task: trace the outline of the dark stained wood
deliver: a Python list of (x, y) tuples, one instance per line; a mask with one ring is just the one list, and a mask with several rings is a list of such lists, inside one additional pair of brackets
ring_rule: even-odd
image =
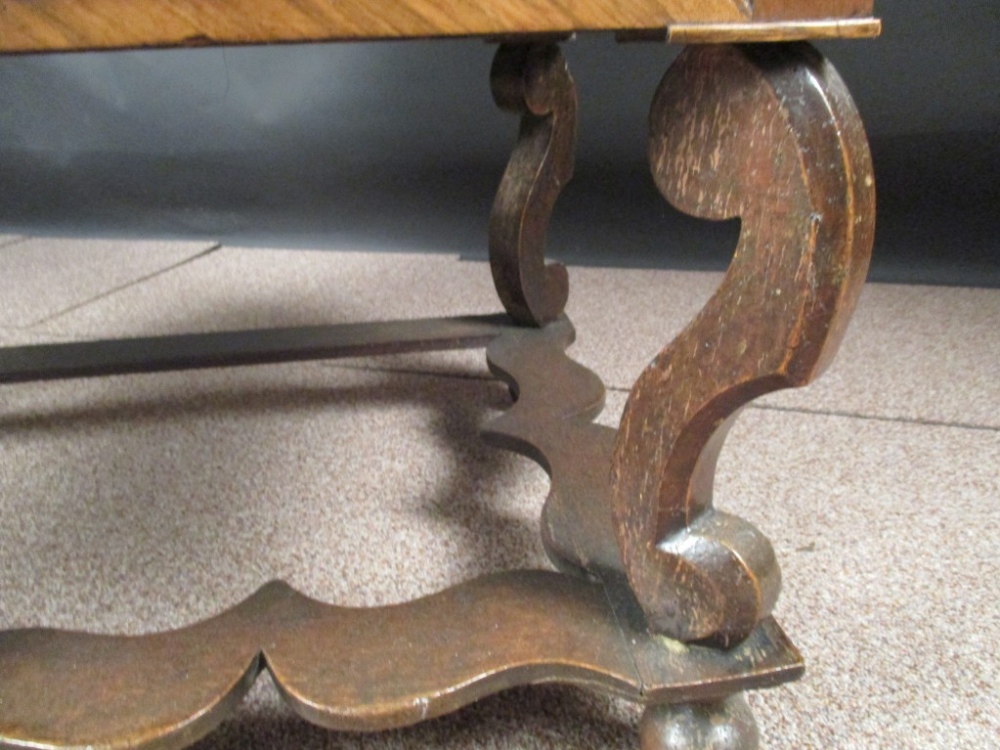
[(496, 54), (491, 73), (491, 86), (495, 100), (501, 108), (522, 115), (519, 136), (494, 202), (489, 229), (490, 264), (498, 295), (510, 315), (521, 324), (543, 325), (557, 319), (566, 305), (569, 290), (567, 269), (560, 264), (546, 265), (544, 255), (549, 220), (559, 193), (572, 176), (575, 150), (577, 100), (574, 84), (558, 45), (550, 43), (502, 44)]
[(605, 387), (597, 376), (568, 357), (565, 352), (576, 336), (571, 324), (565, 318), (542, 329), (511, 331), (493, 341), (486, 351), (491, 372), (508, 383), (517, 400), (509, 410), (483, 427), (483, 438), (491, 444), (526, 455), (544, 468), (551, 479), (551, 488), (542, 513), (542, 540), (550, 558), (559, 568), (580, 573), (622, 573), (621, 558), (612, 524), (610, 471), (611, 457), (617, 431), (591, 422), (605, 407)]
[(669, 697), (676, 701), (699, 700), (796, 678), (802, 672), (799, 654), (784, 647), (776, 625), (766, 622), (746, 645), (727, 653), (704, 647), (687, 648), (621, 625), (602, 584), (544, 571), (522, 571), (485, 577), (406, 604), (370, 609), (335, 607), (306, 598), (279, 581), (267, 585), (241, 605), (213, 619), (177, 631), (136, 637), (96, 635), (40, 629), (0, 632), (0, 747), (99, 747), (104, 750), (185, 747), (207, 733), (233, 712), (261, 670), (268, 669), (285, 700), (303, 717), (322, 726), (344, 730), (368, 730), (404, 726), (446, 713), (488, 694), (517, 685), (559, 680), (645, 702), (647, 693), (630, 651), (637, 645), (662, 655), (662, 671), (670, 673)]
[(249, 11), (245, 0), (6, 0), (0, 4), (0, 52), (16, 52), (348, 40), (536, 34), (661, 29), (675, 23), (727, 24), (764, 21), (838, 20), (871, 16), (872, 0), (634, 0), (505, 0), (501, 2), (461, 2), (438, 0), (257, 0)]
[[(798, 679), (804, 673), (802, 657), (775, 620), (770, 616), (765, 618), (739, 643), (726, 649), (711, 648), (719, 668), (734, 658), (758, 677), (756, 687), (773, 687), (792, 679)], [(698, 692), (679, 695), (674, 685), (676, 666), (656, 644), (669, 644), (671, 653), (675, 654), (677, 659), (683, 659), (690, 648), (701, 647), (662, 637), (658, 639), (633, 639), (632, 655), (649, 705), (695, 700), (702, 701), (723, 697), (735, 691), (721, 692), (708, 683)], [(650, 633), (646, 616), (623, 574), (609, 573), (605, 571), (601, 574), (612, 607), (626, 633)], [(788, 662), (776, 666), (765, 654), (784, 653), (788, 655)], [(773, 664), (773, 669), (765, 666), (765, 662)]]
[(657, 186), (671, 203), (690, 214), (711, 219), (742, 218), (740, 241), (725, 281), (697, 317), (641, 374), (626, 405), (614, 458), (614, 516), (627, 576), (654, 630), (685, 641), (714, 637), (723, 643), (740, 640), (772, 609), (781, 584), (771, 545), (752, 525), (712, 509), (714, 468), (728, 430), (742, 405), (769, 391), (807, 383), (823, 370), (836, 351), (863, 284), (873, 243), (874, 185), (867, 142), (851, 98), (832, 66), (807, 44), (734, 47), (693, 47), (685, 50), (661, 83), (651, 113), (650, 159)]
[(513, 323), (503, 314), (493, 315), (237, 331), (10, 347), (0, 348), (0, 383), (7, 383), (232, 366), (482, 347)]

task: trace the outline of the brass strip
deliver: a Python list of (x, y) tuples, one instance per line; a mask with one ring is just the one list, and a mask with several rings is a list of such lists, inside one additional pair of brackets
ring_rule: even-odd
[(668, 27), (667, 42), (680, 44), (707, 44), (749, 42), (777, 42), (813, 39), (850, 38), (874, 38), (880, 35), (882, 26), (881, 20), (876, 18), (841, 20), (834, 19), (813, 21), (761, 23), (716, 23), (694, 24), (672, 24)]

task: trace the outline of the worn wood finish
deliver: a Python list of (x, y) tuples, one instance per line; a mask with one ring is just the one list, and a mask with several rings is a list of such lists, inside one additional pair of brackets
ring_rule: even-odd
[(683, 52), (661, 83), (651, 113), (650, 159), (656, 183), (666, 198), (683, 211), (709, 219), (742, 218), (742, 231), (734, 259), (722, 285), (698, 316), (641, 374), (626, 405), (614, 457), (614, 517), (627, 575), (653, 629), (685, 641), (714, 637), (724, 643), (742, 638), (773, 606), (781, 584), (777, 566), (768, 540), (748, 523), (712, 509), (714, 469), (728, 429), (742, 406), (763, 393), (810, 382), (833, 357), (858, 296), (868, 267), (874, 225), (874, 186), (868, 147), (857, 112), (838, 74), (811, 46), (798, 44), (738, 47), (691, 47)]
[(762, 21), (838, 19), (870, 16), (873, 0), (546, 0), (507, 0), (487, 3), (446, 0), (260, 0), (251, 7), (240, 0), (7, 0), (0, 4), (0, 51), (14, 52), (233, 44), (458, 36), (497, 36), (538, 33), (665, 28), (673, 23), (733, 23)]
[(558, 45), (550, 43), (502, 44), (496, 54), (491, 72), (491, 87), (495, 101), (500, 108), (522, 115), (519, 136), (495, 199), (489, 225), (490, 266), (497, 292), (507, 312), (520, 323), (527, 325), (543, 325), (557, 319), (565, 307), (569, 289), (567, 269), (561, 264), (546, 264), (544, 256), (549, 220), (556, 201), (564, 185), (572, 178), (576, 137), (577, 98), (573, 81)]
[(728, 653), (705, 647), (689, 649), (641, 631), (622, 630), (601, 584), (546, 571), (521, 571), (477, 579), (432, 596), (404, 604), (374, 609), (339, 608), (309, 599), (280, 582), (270, 583), (237, 607), (213, 619), (177, 631), (135, 637), (100, 635), (41, 629), (0, 632), (0, 748), (44, 747), (171, 750), (192, 744), (233, 713), (261, 671), (268, 669), (283, 698), (305, 719), (329, 729), (363, 731), (406, 726), (447, 713), (484, 696), (517, 685), (560, 681), (646, 703), (643, 683), (632, 662), (629, 643), (638, 642), (658, 651), (671, 678), (671, 698), (678, 702), (717, 699), (739, 690), (774, 686), (802, 675), (801, 658), (773, 620), (765, 621), (745, 643)]

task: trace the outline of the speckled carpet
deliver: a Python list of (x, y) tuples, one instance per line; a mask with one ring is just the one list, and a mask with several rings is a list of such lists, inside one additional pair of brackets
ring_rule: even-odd
[[(0, 629), (35, 625), (138, 634), (192, 623), (234, 605), (271, 578), (283, 578), (305, 594), (336, 604), (371, 605), (405, 601), (493, 570), (549, 566), (538, 538), (538, 514), (548, 489), (545, 474), (530, 461), (482, 446), (475, 438), (479, 423), (509, 404), (507, 389), (489, 378), (481, 350), (3, 386), (0, 410)], [(808, 660), (803, 681), (750, 696), (766, 748), (983, 748), (1000, 746), (1000, 587), (1000, 290), (869, 285), (835, 366), (811, 388), (769, 396), (746, 411), (726, 443), (717, 486), (717, 505), (745, 516), (770, 535), (782, 565), (785, 585), (776, 615)], [(148, 243), (0, 237), (0, 344), (492, 312), (497, 311), (487, 264), (440, 256), (242, 249), (195, 243)], [(312, 727), (282, 706), (272, 685), (262, 677), (239, 713), (199, 743), (198, 748), (635, 748), (638, 712), (626, 703), (559, 686), (516, 689), (424, 725), (379, 735), (333, 733)], [(570, 313), (579, 333), (572, 355), (601, 375), (610, 389), (604, 423), (615, 425), (632, 379), (712, 293), (720, 274), (583, 268), (573, 270)]]

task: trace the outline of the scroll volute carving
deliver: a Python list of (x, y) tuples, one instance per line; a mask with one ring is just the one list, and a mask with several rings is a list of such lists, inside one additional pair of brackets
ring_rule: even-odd
[(544, 256), (549, 219), (562, 187), (572, 178), (576, 132), (576, 96), (574, 84), (558, 46), (553, 43), (502, 44), (495, 57), (491, 73), (491, 87), (495, 101), (502, 109), (522, 115), (519, 137), (495, 199), (490, 221), (489, 238), (491, 268), (498, 294), (507, 312), (521, 324), (540, 326), (553, 321), (561, 315), (568, 297), (568, 275), (565, 267), (559, 264), (546, 265)]
[(859, 117), (838, 73), (810, 45), (715, 46), (686, 48), (662, 81), (651, 111), (650, 161), (657, 186), (668, 201), (683, 211), (707, 219), (742, 219), (740, 241), (724, 282), (696, 318), (641, 374), (626, 404), (613, 460), (613, 514), (626, 573), (653, 630), (684, 640), (713, 639), (725, 644), (742, 638), (774, 607), (781, 579), (770, 543), (750, 524), (712, 508), (714, 469), (728, 429), (742, 406), (764, 393), (809, 382), (828, 364), (840, 342), (866, 276), (873, 236), (874, 188), (869, 151)]

